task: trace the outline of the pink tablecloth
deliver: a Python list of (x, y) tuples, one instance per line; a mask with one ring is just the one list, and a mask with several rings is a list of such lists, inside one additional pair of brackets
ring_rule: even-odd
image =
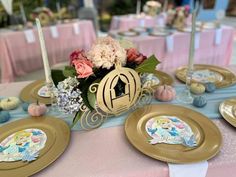
[[(155, 160), (144, 155), (135, 149), (126, 139), (123, 126), (117, 126), (119, 127), (106, 128), (102, 128), (87, 132), (77, 131), (72, 132), (71, 142), (65, 153), (55, 162), (47, 168), (34, 176), (36, 177), (76, 177), (74, 176), (83, 177), (158, 177), (169, 177), (168, 167), (166, 163)], [(221, 177), (225, 176), (230, 177), (235, 177), (236, 171), (235, 167), (236, 165), (236, 148), (235, 129), (222, 119), (213, 121), (219, 128), (223, 136), (223, 145), (219, 154), (214, 158), (208, 161), (209, 165), (207, 177)], [(0, 84), (0, 96), (17, 96), (22, 88), (30, 82), (21, 82), (23, 83)], [(232, 67), (233, 70), (236, 71), (236, 67)]]
[[(176, 32), (173, 35), (174, 46), (171, 52), (167, 51), (167, 46), (166, 37), (159, 37), (144, 35), (133, 37), (126, 37), (118, 36), (116, 31), (112, 31), (111, 34), (117, 37), (121, 37), (129, 40), (134, 42), (139, 50), (141, 52), (148, 56), (155, 54), (162, 63), (159, 65), (159, 69), (165, 70), (169, 70), (175, 68), (188, 64), (188, 58), (190, 42), (190, 33), (186, 33)], [(221, 42), (218, 46), (215, 43), (216, 30), (205, 30), (200, 33), (200, 37), (199, 48), (195, 50), (195, 59), (194, 63), (222, 65), (228, 65), (230, 62), (232, 54), (233, 44), (234, 28), (226, 26), (222, 26), (222, 35)]]
[[(144, 25), (146, 27), (154, 27), (154, 26), (159, 24), (160, 26), (160, 23), (164, 23), (164, 17), (161, 15), (153, 17), (149, 16), (141, 16), (137, 17), (136, 15), (132, 14), (128, 15), (118, 16), (113, 16), (112, 18), (111, 27), (110, 25), (110, 30), (116, 30), (125, 31), (130, 29), (136, 27)], [(143, 22), (140, 21), (144, 20), (143, 21)]]
[[(14, 81), (15, 76), (21, 76), (28, 73), (39, 69), (43, 67), (40, 48), (38, 38), (37, 32), (34, 28), (33, 31), (36, 41), (32, 43), (27, 43), (25, 36), (23, 31), (12, 32), (8, 32), (0, 33), (0, 53), (1, 79), (2, 82), (9, 82)], [(74, 50), (79, 48), (82, 49), (89, 49), (96, 38), (95, 32), (91, 21), (74, 21), (76, 22), (65, 24), (57, 25), (59, 36), (58, 38), (53, 38), (49, 27), (43, 28), (49, 60), (51, 66), (57, 63), (68, 60), (69, 54)], [(77, 23), (79, 26), (79, 34), (75, 34), (73, 25)]]

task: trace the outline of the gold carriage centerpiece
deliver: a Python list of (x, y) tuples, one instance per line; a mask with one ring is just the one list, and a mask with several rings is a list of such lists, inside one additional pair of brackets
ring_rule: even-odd
[(84, 105), (81, 105), (80, 110), (82, 113), (80, 119), (80, 124), (83, 129), (87, 130), (99, 127), (108, 117), (112, 117), (120, 115), (124, 113), (142, 106), (151, 103), (153, 95), (153, 91), (151, 85), (149, 86), (142, 87), (140, 77), (138, 73), (134, 70), (126, 67), (122, 67), (120, 63), (115, 63), (115, 69), (110, 72), (98, 83), (93, 83), (89, 88), (89, 92), (95, 95), (95, 105), (93, 111)]

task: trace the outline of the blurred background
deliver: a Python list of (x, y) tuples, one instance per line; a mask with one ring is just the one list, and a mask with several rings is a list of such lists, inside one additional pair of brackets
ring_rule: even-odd
[[(185, 32), (187, 37), (188, 28), (191, 24), (191, 14), (194, 2), (193, 0), (161, 0), (157, 1), (139, 0), (36, 0), (32, 1), (26, 0), (0, 0), (0, 54), (1, 82), (8, 82), (39, 79), (43, 77), (42, 64), (37, 36), (35, 29), (34, 21), (36, 17), (40, 19), (44, 29), (50, 62), (52, 68), (61, 68), (68, 62), (68, 58), (71, 52), (77, 48), (82, 48), (86, 49), (90, 48), (96, 37), (110, 35), (118, 39), (130, 39), (144, 54), (148, 55), (154, 52), (160, 58), (170, 62), (173, 56), (170, 56), (173, 40), (177, 41), (180, 31)], [(236, 64), (236, 55), (235, 51), (236, 47), (235, 38), (236, 16), (236, 0), (202, 0), (200, 6), (197, 18), (198, 23), (202, 33), (207, 36), (217, 36), (213, 40), (227, 47), (220, 53), (214, 52), (218, 50), (217, 45), (213, 45), (209, 50), (211, 54), (197, 60), (199, 62), (211, 64), (217, 64), (217, 60), (226, 61), (222, 64)], [(149, 36), (153, 34), (149, 41), (154, 41), (155, 35), (155, 45), (149, 48), (142, 45), (147, 38), (143, 36)], [(174, 34), (174, 39), (172, 40), (165, 35), (161, 35), (160, 31), (165, 29), (164, 34), (168, 29), (168, 34)], [(166, 37), (164, 48), (160, 49), (161, 41), (160, 36)], [(161, 70), (169, 69), (169, 65), (164, 63)], [(189, 41), (188, 37), (182, 40), (180, 45), (185, 45), (184, 40)], [(185, 55), (181, 64), (186, 64), (185, 59), (188, 54)], [(198, 45), (205, 45), (202, 39)], [(213, 31), (204, 33), (204, 29)], [(145, 28), (145, 33), (139, 28)], [(181, 52), (188, 52), (188, 48)], [(229, 36), (223, 36), (225, 32)], [(201, 51), (208, 54), (208, 51)], [(73, 34), (69, 35), (73, 29)], [(227, 56), (222, 55), (227, 52)], [(129, 31), (135, 31), (135, 34)], [(226, 31), (222, 31), (226, 27)], [(133, 35), (140, 34), (137, 36)]]

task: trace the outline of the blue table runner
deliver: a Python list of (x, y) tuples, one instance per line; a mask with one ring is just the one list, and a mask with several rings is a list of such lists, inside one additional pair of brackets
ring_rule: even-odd
[[(204, 95), (208, 101), (206, 106), (203, 108), (197, 108), (191, 105), (180, 103), (176, 100), (174, 100), (171, 102), (160, 102), (153, 99), (152, 104), (172, 104), (184, 106), (191, 109), (195, 110), (203, 114), (209, 118), (212, 119), (217, 119), (222, 118), (219, 112), (219, 106), (221, 102), (227, 99), (231, 98), (236, 97), (236, 85), (230, 87), (216, 90), (214, 93), (205, 93)], [(112, 127), (116, 126), (123, 125), (129, 113), (129, 112), (120, 116), (112, 118), (107, 118), (105, 122), (103, 123), (101, 127), (103, 128)], [(49, 107), (49, 110), (47, 114), (48, 115), (54, 116), (60, 118), (65, 121), (71, 126), (74, 115), (72, 115), (64, 114), (64, 113), (57, 110), (52, 111)], [(10, 122), (28, 117), (29, 117), (28, 113), (24, 111), (23, 110), (21, 106), (20, 106), (15, 110), (10, 111), (11, 119), (7, 123)], [(179, 84), (175, 86), (175, 87), (177, 94), (182, 92), (185, 88), (185, 84)], [(73, 130), (81, 130), (80, 124), (78, 122), (73, 128)], [(0, 125), (0, 126), (6, 124), (6, 123)]]

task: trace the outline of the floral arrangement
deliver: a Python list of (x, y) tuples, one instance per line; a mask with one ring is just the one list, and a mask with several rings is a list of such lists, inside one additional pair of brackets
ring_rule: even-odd
[(143, 9), (145, 13), (146, 14), (152, 16), (154, 16), (158, 14), (161, 10), (161, 5), (162, 7), (161, 3), (160, 3), (156, 1), (147, 1), (143, 8)]
[(41, 22), (42, 26), (46, 26), (53, 22), (54, 22), (55, 18), (54, 20), (54, 15), (52, 11), (48, 8), (44, 7), (37, 7), (37, 8), (33, 10), (33, 11), (30, 15), (30, 19), (33, 21), (35, 21), (36, 18), (39, 18)]
[(88, 94), (89, 86), (95, 82), (99, 82), (103, 77), (115, 68), (115, 64), (119, 63), (124, 67), (132, 68), (139, 73), (151, 73), (155, 71), (156, 66), (159, 62), (155, 56), (147, 57), (142, 54), (135, 48), (125, 48), (117, 41), (110, 37), (103, 38), (99, 38), (94, 44), (90, 50), (86, 52), (83, 50), (77, 50), (71, 53), (70, 58), (70, 65), (65, 67), (64, 71), (52, 71), (52, 75), (54, 82), (57, 87), (55, 91), (56, 96), (59, 108), (65, 112), (70, 114), (78, 112), (82, 103), (89, 109), (94, 109), (94, 99)]
[(167, 14), (167, 18), (166, 25), (170, 27), (178, 28), (182, 28), (186, 25), (188, 17), (189, 17), (190, 9), (191, 8), (187, 5), (185, 6), (178, 7), (174, 9), (168, 9)]

